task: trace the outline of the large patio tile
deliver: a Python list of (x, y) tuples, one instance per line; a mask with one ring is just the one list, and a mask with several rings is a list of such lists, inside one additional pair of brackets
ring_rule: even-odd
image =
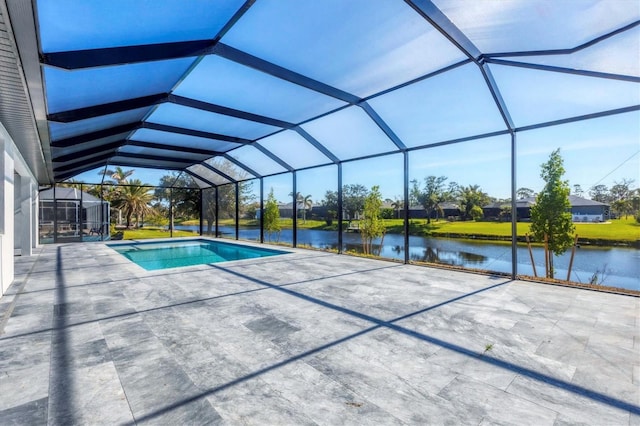
[(638, 424), (640, 416), (639, 308), (638, 298), (445, 270), (294, 249), (284, 256), (156, 271), (144, 271), (101, 243), (46, 246), (39, 255), (21, 260), (22, 277), (9, 289), (3, 312), (11, 312), (0, 338), (0, 412), (1, 419), (21, 424), (348, 424)]

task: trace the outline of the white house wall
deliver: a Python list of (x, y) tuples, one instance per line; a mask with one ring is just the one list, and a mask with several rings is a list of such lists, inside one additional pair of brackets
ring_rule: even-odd
[(14, 279), (14, 258), (16, 249), (19, 249), (22, 255), (30, 255), (37, 242), (33, 234), (37, 221), (37, 182), (4, 126), (0, 122), (0, 247), (0, 296), (4, 295)]

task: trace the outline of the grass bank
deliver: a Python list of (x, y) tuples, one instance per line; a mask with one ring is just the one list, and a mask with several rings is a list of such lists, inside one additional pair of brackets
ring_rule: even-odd
[[(417, 236), (474, 239), (499, 240), (511, 240), (511, 222), (489, 222), (457, 221), (451, 222), (444, 220), (433, 221), (428, 225), (424, 219), (412, 219), (409, 225), (409, 234)], [(576, 231), (581, 244), (622, 245), (635, 245), (640, 241), (640, 225), (631, 217), (615, 219), (605, 223), (575, 223)], [(336, 231), (338, 226), (335, 220), (332, 225), (327, 225), (325, 221), (313, 220), (309, 219), (305, 221), (299, 220), (297, 226), (300, 229), (329, 230)], [(404, 230), (404, 224), (402, 219), (389, 219), (385, 221), (387, 233), (394, 234), (402, 234)], [(530, 223), (520, 221), (517, 225), (517, 235), (523, 238), (530, 230)], [(249, 227), (259, 227), (259, 221), (253, 220), (241, 219), (239, 225)], [(293, 228), (293, 219), (281, 219), (282, 229)], [(221, 226), (234, 226), (234, 220), (228, 219), (220, 221)], [(182, 222), (187, 225), (198, 225), (199, 221)], [(345, 221), (344, 225), (345, 229), (347, 225)]]
[[(511, 239), (511, 223), (489, 222), (447, 222), (443, 221), (433, 222), (429, 225), (422, 221), (418, 224), (413, 224), (410, 234), (437, 237), (484, 239)], [(631, 218), (614, 220), (604, 223), (575, 223), (575, 232), (579, 238), (579, 242), (583, 244), (602, 244), (606, 245), (615, 244), (631, 245), (636, 244), (640, 241), (640, 224)], [(530, 223), (520, 222), (517, 225), (517, 236), (523, 237), (530, 232)], [(402, 229), (401, 221), (395, 227)]]
[[(118, 232), (123, 232), (123, 240), (151, 239), (168, 238), (172, 235), (170, 232), (162, 228), (143, 227), (145, 228), (131, 229), (127, 229)], [(196, 236), (197, 234), (188, 231), (184, 231), (174, 230), (173, 237), (183, 237)]]

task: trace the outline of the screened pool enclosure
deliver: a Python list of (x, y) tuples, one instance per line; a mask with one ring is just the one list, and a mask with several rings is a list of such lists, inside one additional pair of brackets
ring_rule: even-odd
[(55, 187), (40, 191), (39, 198), (39, 220), (38, 227), (40, 244), (69, 242), (101, 241), (110, 239), (110, 203), (82, 191), (82, 184), (75, 187)]
[[(159, 185), (148, 177), (173, 172), (201, 195), (199, 233), (347, 252), (358, 250), (359, 234), (348, 231), (358, 213), (348, 207), (353, 190), (378, 188), (398, 228), (380, 241), (376, 255), (405, 262), (437, 263), (514, 275), (532, 275), (532, 262), (523, 243), (526, 231), (516, 213), (522, 190), (541, 191), (540, 165), (559, 147), (572, 195), (596, 200), (594, 189), (627, 183), (631, 190), (638, 187), (640, 163), (640, 8), (635, 0), (480, 0), (360, 0), (340, 1), (260, 0), (128, 1), (34, 0), (23, 9), (9, 6), (46, 165), (38, 177), (42, 185), (72, 180), (104, 185), (102, 173), (115, 167), (133, 170), (146, 184)], [(480, 208), (492, 203), (504, 211), (485, 221), (506, 226), (507, 236), (491, 245), (415, 235), (412, 229), (428, 220), (434, 233), (442, 222), (470, 220), (471, 214), (459, 199), (448, 200), (454, 213), (446, 214), (441, 206), (430, 209), (422, 197), (436, 181), (438, 190), (487, 196)], [(633, 283), (640, 275), (635, 248), (615, 248), (631, 252), (631, 262), (615, 263), (619, 255), (606, 248), (581, 260), (578, 252), (571, 281), (589, 282), (599, 271), (615, 278), (604, 284)], [(291, 226), (274, 236), (264, 229), (264, 210), (269, 195), (292, 210)], [(336, 229), (312, 232), (300, 225), (310, 219), (337, 223)], [(297, 194), (313, 199), (311, 205), (301, 203)]]

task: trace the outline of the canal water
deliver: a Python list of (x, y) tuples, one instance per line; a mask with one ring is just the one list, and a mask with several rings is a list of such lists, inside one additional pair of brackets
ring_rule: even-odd
[[(511, 243), (409, 236), (409, 258), (413, 261), (447, 264), (467, 268), (496, 272), (511, 273)], [(640, 290), (640, 250), (626, 247), (590, 247), (582, 246), (576, 250), (570, 281), (588, 283), (596, 276), (597, 284), (614, 287)], [(307, 246), (323, 249), (338, 249), (338, 231), (326, 231), (298, 229), (298, 247)], [(374, 248), (380, 257), (393, 259), (404, 260), (404, 236), (397, 234), (386, 234), (382, 245), (374, 243)], [(534, 276), (531, 258), (526, 245), (517, 245), (517, 274)], [(571, 252), (568, 252), (554, 259), (555, 275), (557, 279), (566, 279)], [(343, 250), (361, 252), (362, 248), (360, 235), (356, 233), (343, 233)], [(544, 256), (542, 248), (533, 247), (533, 254), (538, 276), (544, 276)], [(240, 228), (238, 238), (248, 240), (259, 240), (259, 228)], [(292, 229), (281, 230), (278, 241), (282, 243), (292, 243)], [(219, 227), (223, 237), (234, 238), (236, 230), (232, 227)], [(190, 230), (197, 232), (198, 226), (176, 226), (176, 229)], [(276, 237), (272, 236), (271, 241), (275, 243)], [(269, 238), (265, 233), (265, 242)]]

